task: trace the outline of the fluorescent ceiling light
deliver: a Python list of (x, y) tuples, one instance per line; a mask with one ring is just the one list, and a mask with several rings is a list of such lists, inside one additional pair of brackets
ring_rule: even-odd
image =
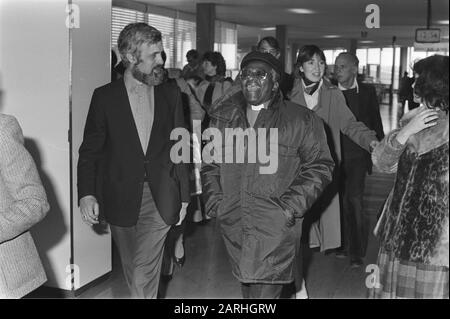
[(322, 37), (327, 38), (339, 38), (342, 36), (338, 35), (325, 35)]
[(273, 31), (277, 29), (274, 27), (265, 27), (263, 28), (262, 29), (262, 30), (267, 31)]
[(436, 21), (438, 24), (450, 25), (449, 24), (449, 20), (440, 20)]
[(288, 9), (288, 11), (293, 13), (300, 14), (313, 14), (317, 12), (314, 11), (309, 9), (301, 8), (292, 8)]
[(374, 41), (370, 40), (362, 40), (364, 41), (359, 41), (359, 43), (374, 43)]

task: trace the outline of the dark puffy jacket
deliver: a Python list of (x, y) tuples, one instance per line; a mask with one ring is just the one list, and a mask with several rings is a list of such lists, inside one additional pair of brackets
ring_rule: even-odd
[[(299, 238), (301, 227), (289, 227), (286, 223), (293, 214), (297, 219), (297, 225), (302, 223), (300, 219), (321, 193), (324, 188), (331, 180), (334, 163), (330, 154), (322, 121), (313, 111), (282, 99), (278, 94), (267, 109), (262, 109), (253, 128), (278, 128), (278, 157), (278, 168), (274, 174), (260, 174), (260, 168), (269, 165), (261, 163), (256, 156), (256, 163), (249, 163), (248, 157), (241, 163), (204, 163), (202, 167), (202, 179), (207, 213), (211, 216), (216, 216), (220, 224), (234, 274), (241, 282), (254, 283), (287, 283), (293, 281), (293, 264), (296, 242)], [(240, 128), (245, 129), (249, 127), (246, 117), (246, 103), (242, 92), (238, 92), (220, 105), (211, 115), (211, 127), (217, 129), (226, 137), (225, 128)], [(224, 140), (222, 140), (222, 162), (226, 152)], [(270, 141), (268, 137), (265, 146), (268, 153)], [(240, 146), (245, 150), (249, 143), (244, 143)]]

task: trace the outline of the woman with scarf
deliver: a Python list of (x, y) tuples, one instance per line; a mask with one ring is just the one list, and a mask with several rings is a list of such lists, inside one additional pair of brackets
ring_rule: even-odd
[[(201, 134), (209, 125), (209, 115), (214, 104), (217, 101), (224, 95), (227, 90), (231, 88), (233, 82), (231, 78), (225, 78), (226, 64), (224, 59), (221, 53), (208, 51), (203, 55), (202, 62), (202, 66), (205, 79), (196, 87), (195, 92), (198, 99), (205, 113), (204, 117), (201, 124)], [(195, 222), (199, 222), (210, 219), (209, 217), (204, 214), (203, 203), (199, 196), (193, 218)], [(196, 140), (201, 141), (201, 137)]]
[[(358, 122), (346, 103), (343, 93), (325, 77), (326, 61), (323, 51), (315, 45), (306, 45), (299, 50), (295, 71), (296, 78), (291, 92), (288, 97), (293, 102), (307, 107), (315, 112), (322, 118), (327, 134), (329, 148), (336, 163), (332, 183), (326, 188), (321, 196), (305, 216), (304, 227), (302, 233), (304, 237), (303, 242), (308, 243), (311, 248), (318, 247), (323, 251), (341, 247), (341, 234), (339, 189), (339, 169), (341, 161), (341, 143), (340, 139), (341, 133), (347, 136), (361, 147), (369, 152), (378, 142), (375, 131), (370, 130), (363, 122)], [(300, 264), (297, 268), (299, 272), (295, 282), (297, 291), (303, 289), (301, 269)]]
[(226, 64), (222, 55), (218, 52), (206, 52), (203, 56), (202, 68), (206, 78), (200, 83), (196, 89), (196, 95), (206, 112), (209, 113), (209, 111), (214, 102), (220, 98), (232, 85), (232, 80), (229, 78), (225, 78)]
[(371, 291), (371, 297), (382, 298), (449, 298), (449, 114), (449, 56), (435, 55), (416, 62), (413, 68), (416, 80), (414, 86), (414, 99), (416, 103), (422, 103), (419, 107), (409, 112), (401, 119), (399, 128), (390, 132), (374, 150), (372, 156), (373, 164), (382, 171), (390, 173), (396, 172), (396, 179), (392, 190), (387, 200), (375, 232), (380, 236), (380, 247), (377, 264), (379, 277)]

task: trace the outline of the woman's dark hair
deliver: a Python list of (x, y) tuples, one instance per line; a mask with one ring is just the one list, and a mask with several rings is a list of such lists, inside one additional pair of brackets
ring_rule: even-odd
[(111, 68), (114, 68), (116, 66), (117, 62), (117, 56), (114, 50), (111, 50)]
[(414, 64), (413, 69), (418, 76), (415, 81), (414, 89), (414, 93), (421, 98), (431, 107), (438, 107), (443, 111), (448, 112), (449, 100), (449, 57), (441, 55), (434, 55), (418, 61)]
[(216, 74), (218, 75), (225, 76), (226, 68), (226, 64), (224, 59), (221, 53), (217, 52), (207, 51), (203, 56), (202, 61), (208, 60), (213, 66), (216, 66)]
[(163, 63), (164, 65), (167, 59), (167, 53), (166, 55), (165, 51), (161, 51), (161, 57), (163, 61)]
[(304, 45), (299, 51), (299, 53), (297, 59), (297, 66), (300, 66), (304, 63), (312, 59), (314, 55), (318, 54), (317, 55), (326, 63), (326, 59), (323, 51), (318, 47), (314, 45)]
[(279, 44), (276, 38), (275, 38), (271, 36), (267, 36), (269, 37), (265, 37), (260, 40), (257, 45), (258, 50), (260, 50), (262, 46), (262, 45), (265, 41), (271, 48), (275, 49), (278, 53), (281, 52), (281, 49)]
[(304, 63), (311, 60), (316, 54), (320, 57), (320, 59), (324, 61), (326, 66), (326, 59), (324, 53), (320, 48), (315, 45), (304, 45), (299, 51), (296, 63), (296, 73), (295, 71), (296, 76), (300, 76), (303, 77), (303, 72), (300, 71), (299, 68)]
[(193, 49), (189, 50), (186, 54), (186, 58), (189, 59), (187, 58), (192, 58), (193, 60), (197, 60), (199, 56), (199, 54), (197, 50)]
[(186, 80), (193, 80), (195, 81), (195, 85), (199, 85), (202, 80), (203, 80), (200, 76), (196, 75), (191, 75), (193, 76), (189, 76)]

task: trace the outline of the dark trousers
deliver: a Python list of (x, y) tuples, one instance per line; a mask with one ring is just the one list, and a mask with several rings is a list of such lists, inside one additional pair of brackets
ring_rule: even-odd
[(284, 285), (280, 284), (253, 284), (241, 283), (242, 294), (244, 299), (279, 299)]
[(165, 239), (170, 228), (162, 219), (156, 207), (148, 184), (146, 183), (144, 187), (140, 212), (136, 226), (125, 227), (110, 225), (113, 239), (118, 249), (125, 278), (133, 298), (157, 298)]
[(367, 168), (367, 161), (363, 158), (346, 158), (343, 162), (344, 177), (343, 212), (343, 250), (346, 250), (350, 257), (357, 258), (362, 258), (365, 256), (368, 237), (369, 219), (366, 212), (363, 208), (363, 198)]

